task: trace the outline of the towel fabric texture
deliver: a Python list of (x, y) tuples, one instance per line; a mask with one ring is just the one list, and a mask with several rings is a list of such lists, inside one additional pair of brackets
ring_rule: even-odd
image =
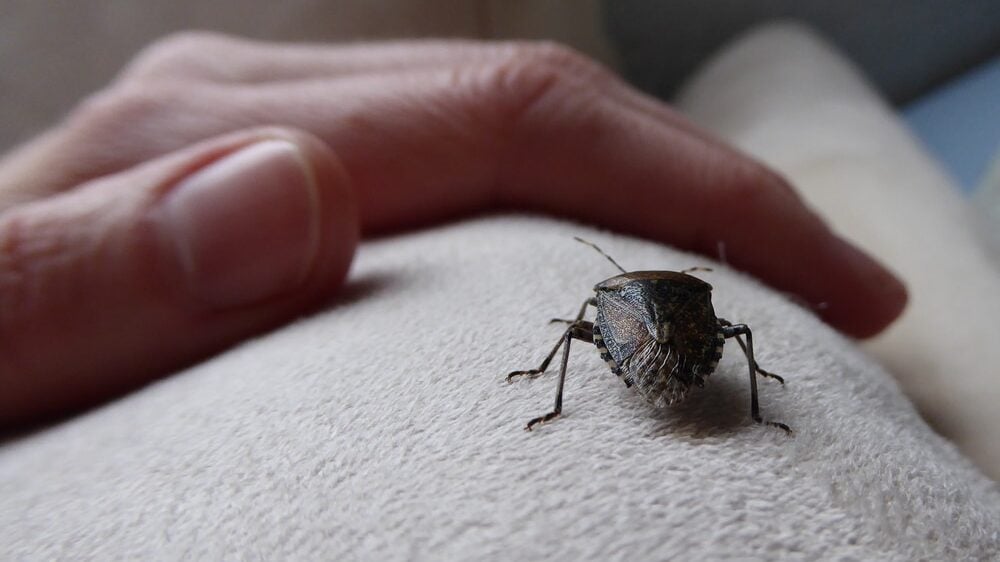
[[(750, 279), (697, 256), (548, 219), (496, 217), (365, 244), (344, 297), (325, 311), (245, 344), (117, 402), (0, 449), (1, 559), (124, 558), (405, 560), (409, 559), (714, 559), (736, 557), (866, 560), (985, 559), (999, 548), (1000, 495), (991, 481), (926, 426), (891, 377), (857, 347), (796, 306)], [(532, 381), (504, 382), (506, 372), (536, 366), (562, 331), (547, 319), (572, 315), (597, 282), (616, 273), (604, 259), (570, 238), (576, 234), (598, 242), (628, 269), (678, 269), (710, 264), (717, 314), (752, 326), (760, 366), (785, 376), (788, 385), (759, 381), (763, 414), (793, 426), (795, 435), (749, 421), (747, 364), (731, 341), (716, 372), (681, 405), (656, 411), (612, 375), (592, 345), (574, 343), (566, 388), (565, 417), (529, 433), (522, 430), (525, 421), (551, 408), (556, 373)]]
[[(343, 294), (323, 311), (229, 350), (111, 404), (0, 446), (0, 559), (537, 560), (779, 559), (800, 560), (991, 560), (1000, 552), (1000, 490), (924, 422), (894, 379), (864, 351), (779, 294), (705, 257), (542, 217), (497, 215), (365, 243)], [(750, 422), (747, 364), (733, 341), (707, 384), (678, 406), (655, 410), (613, 376), (592, 345), (573, 342), (563, 417), (530, 433), (522, 429), (528, 419), (551, 409), (558, 360), (542, 378), (505, 383), (507, 371), (536, 367), (562, 331), (547, 319), (572, 316), (597, 282), (617, 273), (603, 258), (571, 239), (575, 234), (595, 241), (628, 269), (715, 268), (699, 275), (714, 286), (714, 308), (721, 317), (751, 325), (759, 365), (785, 377), (788, 385), (758, 381), (764, 418), (786, 422), (796, 434)]]

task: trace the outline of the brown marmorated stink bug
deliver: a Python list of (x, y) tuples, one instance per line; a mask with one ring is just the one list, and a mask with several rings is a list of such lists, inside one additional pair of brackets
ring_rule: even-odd
[[(735, 338), (746, 356), (750, 372), (751, 417), (756, 422), (780, 428), (789, 433), (791, 429), (784, 423), (761, 420), (755, 373), (785, 383), (781, 377), (761, 369), (754, 360), (752, 334), (748, 325), (732, 323), (716, 316), (711, 300), (711, 285), (689, 274), (707, 268), (692, 268), (681, 271), (642, 271), (628, 272), (597, 246), (580, 238), (574, 238), (598, 251), (623, 273), (596, 284), (594, 288), (596, 295), (585, 301), (574, 320), (552, 319), (569, 325), (555, 346), (537, 369), (513, 372), (506, 376), (508, 383), (521, 376), (535, 378), (544, 372), (560, 348), (564, 347), (553, 412), (530, 420), (524, 428), (529, 431), (535, 426), (552, 420), (561, 414), (564, 384), (571, 340), (576, 339), (594, 344), (612, 371), (655, 407), (662, 407), (682, 402), (692, 385), (702, 388), (705, 379), (714, 371), (721, 356), (725, 338)], [(588, 306), (597, 308), (595, 322), (583, 320)]]

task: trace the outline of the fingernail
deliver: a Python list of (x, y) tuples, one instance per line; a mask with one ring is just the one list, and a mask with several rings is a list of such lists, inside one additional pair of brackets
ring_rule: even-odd
[(297, 146), (286, 140), (267, 140), (256, 143), (224, 157), (183, 180), (170, 191), (162, 203), (162, 224), (165, 236), (172, 242), (189, 288), (195, 296), (216, 309), (250, 304), (289, 292), (302, 283), (316, 258), (319, 222), (318, 195), (312, 170)]

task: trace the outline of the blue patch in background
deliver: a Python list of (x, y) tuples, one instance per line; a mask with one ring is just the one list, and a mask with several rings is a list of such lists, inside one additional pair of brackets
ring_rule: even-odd
[(966, 193), (973, 191), (982, 180), (990, 164), (1000, 151), (1000, 55), (978, 67), (902, 108), (902, 114), (908, 124), (957, 181)]

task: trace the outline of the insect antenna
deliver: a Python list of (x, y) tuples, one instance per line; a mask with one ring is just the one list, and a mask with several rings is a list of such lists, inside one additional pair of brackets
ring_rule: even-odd
[(694, 272), (712, 272), (713, 270), (712, 268), (699, 266), (693, 266), (695, 267), (690, 267), (680, 271), (680, 273), (687, 274)]
[(578, 237), (574, 236), (574, 240), (587, 245), (591, 247), (606, 258), (608, 260), (617, 268), (623, 273), (627, 273), (627, 271), (623, 268), (612, 258), (606, 253), (593, 243)]

